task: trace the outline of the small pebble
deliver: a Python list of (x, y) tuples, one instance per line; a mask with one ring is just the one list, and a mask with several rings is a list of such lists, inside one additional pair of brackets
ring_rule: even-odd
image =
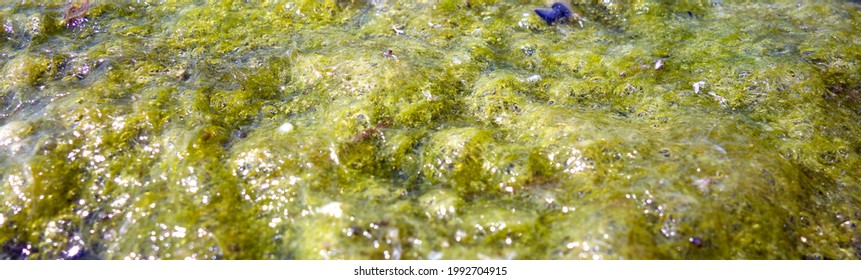
[(549, 25), (551, 25), (558, 21), (564, 21), (572, 17), (573, 14), (568, 7), (561, 3), (557, 2), (552, 5), (550, 9), (535, 9), (534, 12), (544, 21)]
[(691, 237), (690, 239), (689, 237), (689, 242), (694, 245), (698, 247), (702, 247), (703, 245), (703, 240), (700, 238), (695, 237)]
[(397, 55), (396, 57), (393, 53), (393, 50), (389, 49), (383, 52), (383, 56), (388, 59), (398, 60), (397, 59)]

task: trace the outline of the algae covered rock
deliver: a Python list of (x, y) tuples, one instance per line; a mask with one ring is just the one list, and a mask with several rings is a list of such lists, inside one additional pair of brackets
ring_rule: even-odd
[(62, 20), (69, 7), (61, 4), (0, 3), (0, 259), (861, 259), (861, 88), (861, 6), (853, 1), (805, 3), (744, 3), (568, 1), (569, 19), (546, 24), (533, 10), (552, 5), (544, 1), (234, 1), (114, 3), (93, 2), (68, 25)]

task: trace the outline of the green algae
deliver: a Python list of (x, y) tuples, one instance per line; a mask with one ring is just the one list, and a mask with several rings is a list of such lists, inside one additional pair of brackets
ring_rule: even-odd
[(0, 5), (0, 75), (0, 258), (7, 259), (484, 259), (861, 259), (861, 157), (861, 84), (860, 5), (847, 2), (808, 3), (638, 2), (570, 3), (581, 19), (568, 24), (546, 25), (531, 12), (545, 1), (443, 1), (266, 1), (257, 5), (236, 1), (179, 1), (164, 3), (93, 3), (81, 25), (63, 25), (64, 3)]

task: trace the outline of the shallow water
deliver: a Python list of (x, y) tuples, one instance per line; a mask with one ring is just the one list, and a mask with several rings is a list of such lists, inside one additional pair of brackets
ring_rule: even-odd
[(548, 27), (532, 10), (551, 4), (544, 1), (378, 1), (353, 1), (166, 1), (119, 4), (95, 0), (81, 16), (67, 19), (67, 4), (0, 4), (0, 70), (0, 259), (820, 259), (861, 259), (861, 71), (861, 4), (843, 1), (808, 4), (703, 2), (569, 3), (579, 17)]

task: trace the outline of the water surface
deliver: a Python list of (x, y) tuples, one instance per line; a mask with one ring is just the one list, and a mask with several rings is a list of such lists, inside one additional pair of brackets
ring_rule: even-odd
[(828, 259), (861, 259), (861, 61), (861, 4), (842, 1), (798, 4), (789, 2), (735, 4), (729, 1), (568, 3), (579, 18), (547, 26), (532, 10), (552, 4), (544, 1), (387, 1), (351, 1), (94, 1), (79, 16), (69, 12), (69, 4), (26, 1), (0, 4), (0, 223), (0, 259)]

